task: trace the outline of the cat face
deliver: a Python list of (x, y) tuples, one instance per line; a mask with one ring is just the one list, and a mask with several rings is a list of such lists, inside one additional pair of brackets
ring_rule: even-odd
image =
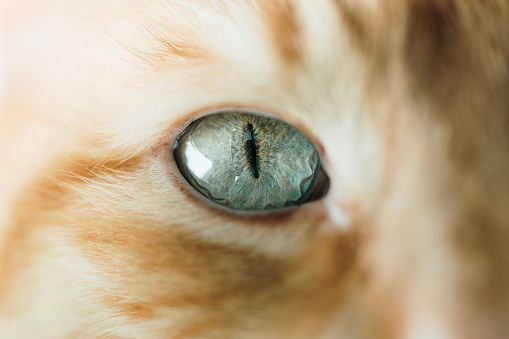
[[(0, 4), (7, 51), (8, 80), (0, 115), (0, 226), (0, 332), (2, 336), (25, 338), (408, 338), (500, 338), (509, 333), (505, 316), (509, 310), (509, 211), (509, 141), (508, 126), (509, 5), (503, 1), (356, 1), (339, 0), (215, 1), (128, 0), (47, 2), (7, 0)], [(298, 128), (314, 144), (331, 184), (325, 197), (292, 209), (259, 213), (244, 213), (217, 206), (198, 194), (180, 173), (173, 154), (173, 144), (190, 123), (209, 114), (228, 111), (253, 112), (282, 120)]]

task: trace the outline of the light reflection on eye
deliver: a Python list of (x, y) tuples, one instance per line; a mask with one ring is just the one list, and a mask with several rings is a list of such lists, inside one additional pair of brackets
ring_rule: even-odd
[(253, 211), (284, 208), (298, 205), (321, 198), (326, 194), (329, 180), (321, 165), (318, 153), (310, 140), (294, 127), (280, 120), (243, 112), (224, 112), (202, 118), (192, 123), (179, 137), (174, 146), (174, 155), (178, 168), (187, 181), (199, 192), (212, 201), (233, 209)]
[(188, 164), (189, 169), (193, 172), (194, 176), (199, 177), (204, 177), (207, 173), (213, 166), (212, 160), (210, 160), (202, 153), (197, 149), (195, 147), (191, 141), (185, 151), (185, 156), (188, 160)]

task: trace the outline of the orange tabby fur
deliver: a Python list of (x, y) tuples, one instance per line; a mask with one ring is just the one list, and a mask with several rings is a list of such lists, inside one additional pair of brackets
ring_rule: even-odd
[[(7, 55), (7, 84), (0, 109), (0, 338), (309, 338), (499, 339), (509, 337), (509, 142), (509, 2), (502, 0), (224, 0), (70, 1), (1, 0), (0, 16)], [(181, 131), (195, 118), (225, 107), (256, 110), (281, 118), (301, 129), (316, 144), (332, 183), (327, 197), (295, 210), (264, 215), (244, 215), (215, 208), (193, 193), (176, 168), (170, 148)]]

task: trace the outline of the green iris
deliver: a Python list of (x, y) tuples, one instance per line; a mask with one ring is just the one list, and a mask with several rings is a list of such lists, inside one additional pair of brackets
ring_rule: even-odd
[(179, 137), (174, 146), (174, 156), (179, 169), (187, 181), (198, 191), (213, 202), (238, 210), (259, 210), (276, 209), (299, 205), (323, 197), (327, 191), (329, 179), (321, 167), (319, 155), (310, 140), (294, 127), (280, 120), (253, 114), (237, 112), (225, 112), (210, 115), (193, 122)]

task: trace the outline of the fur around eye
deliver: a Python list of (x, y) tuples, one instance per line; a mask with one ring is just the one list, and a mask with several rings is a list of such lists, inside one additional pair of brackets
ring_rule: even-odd
[(187, 181), (199, 192), (213, 202), (238, 210), (258, 210), (277, 209), (299, 205), (322, 197), (326, 194), (329, 180), (321, 165), (318, 153), (310, 140), (294, 127), (280, 120), (243, 112), (224, 112), (202, 118), (190, 124), (177, 140), (174, 146), (174, 155), (178, 168)]

